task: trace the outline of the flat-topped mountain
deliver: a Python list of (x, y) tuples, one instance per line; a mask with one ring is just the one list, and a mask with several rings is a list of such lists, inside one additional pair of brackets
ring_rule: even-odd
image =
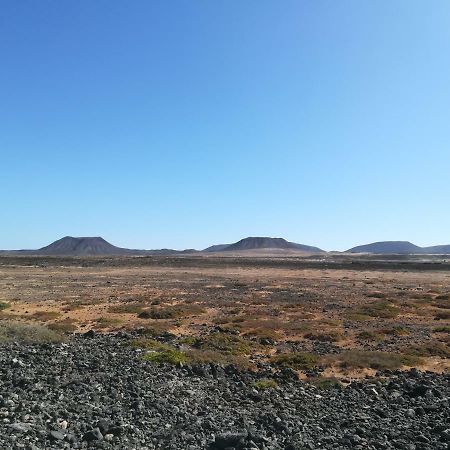
[(377, 242), (352, 248), (346, 251), (348, 253), (362, 253), (385, 254), (450, 254), (450, 245), (443, 245), (428, 247), (421, 247), (407, 241), (383, 241), (381, 242)]
[(248, 237), (232, 244), (222, 244), (211, 246), (204, 250), (206, 252), (228, 252), (239, 251), (260, 250), (265, 249), (269, 250), (273, 249), (278, 250), (291, 250), (303, 252), (312, 252), (310, 253), (324, 252), (320, 248), (291, 242), (287, 241), (282, 238), (260, 237)]
[(87, 255), (122, 255), (135, 253), (136, 251), (128, 249), (117, 247), (108, 242), (101, 237), (76, 237), (66, 236), (34, 252), (44, 255), (78, 255), (82, 256)]

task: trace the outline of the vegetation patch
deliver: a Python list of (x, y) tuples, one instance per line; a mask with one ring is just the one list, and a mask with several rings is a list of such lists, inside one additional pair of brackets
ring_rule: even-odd
[(122, 322), (120, 319), (108, 317), (102, 317), (104, 316), (97, 318), (95, 322), (95, 328), (99, 329), (112, 327), (121, 324)]
[(441, 326), (433, 328), (433, 332), (442, 333), (450, 333), (450, 326)]
[(200, 306), (195, 304), (191, 304), (187, 305), (180, 305), (164, 307), (154, 307), (144, 310), (138, 314), (138, 318), (145, 319), (154, 319), (158, 320), (165, 319), (173, 319), (186, 317), (198, 315), (203, 313), (204, 309)]
[(357, 336), (358, 339), (365, 341), (379, 341), (383, 339), (383, 335), (382, 337), (379, 333), (372, 331), (361, 331)]
[(396, 326), (385, 328), (383, 328), (376, 330), (376, 333), (383, 335), (400, 336), (404, 336), (410, 334), (409, 330), (399, 325), (400, 326)]
[(64, 319), (64, 320), (56, 322), (53, 323), (48, 325), (48, 328), (55, 331), (63, 333), (72, 333), (76, 331), (77, 327), (75, 324), (73, 319)]
[(183, 364), (187, 362), (188, 358), (184, 352), (170, 348), (172, 349), (167, 349), (146, 354), (143, 358), (147, 361), (154, 363), (161, 363), (159, 364), (165, 363), (173, 365)]
[(419, 345), (414, 345), (404, 349), (406, 354), (421, 357), (433, 357), (450, 358), (450, 347), (444, 343), (435, 341), (432, 341), (425, 344)]
[(139, 348), (158, 351), (174, 349), (173, 348), (172, 346), (168, 344), (162, 343), (154, 339), (144, 338), (138, 338), (132, 342), (132, 346), (138, 348)]
[(61, 342), (65, 339), (63, 335), (42, 325), (34, 324), (29, 324), (20, 322), (6, 321), (0, 321), (0, 343), (11, 342), (34, 343), (55, 342)]
[(42, 321), (44, 322), (57, 319), (61, 314), (59, 312), (55, 311), (37, 311), (35, 312), (29, 316), (32, 319)]
[(365, 316), (379, 318), (395, 318), (399, 313), (399, 308), (394, 305), (390, 302), (386, 301), (375, 301), (368, 304), (358, 307), (354, 312), (355, 314)]
[(324, 342), (336, 342), (342, 339), (342, 333), (341, 333), (337, 331), (331, 331), (327, 332), (322, 332), (324, 333), (316, 332), (311, 332), (304, 335), (305, 338), (310, 340)]
[(275, 366), (282, 368), (290, 368), (298, 370), (307, 370), (312, 369), (317, 366), (319, 359), (318, 355), (310, 353), (302, 352), (294, 352), (290, 353), (284, 353), (276, 355), (271, 358), (271, 363)]
[(207, 350), (190, 349), (185, 352), (188, 358), (187, 363), (192, 365), (207, 364), (211, 363), (215, 364), (219, 364), (225, 366), (229, 365), (233, 365), (242, 369), (247, 369), (252, 365), (248, 357), (244, 355), (237, 355), (219, 351)]
[(278, 385), (276, 381), (272, 379), (263, 379), (255, 382), (252, 385), (255, 389), (260, 390), (274, 389), (278, 387)]
[(379, 370), (394, 370), (404, 366), (415, 366), (421, 363), (420, 358), (412, 355), (408, 355), (388, 352), (376, 351), (349, 350), (338, 355), (336, 359), (340, 367), (350, 369), (358, 369), (369, 368)]
[(0, 304), (0, 311), (2, 311), (11, 307), (10, 303), (1, 301)]
[(256, 350), (259, 346), (251, 341), (232, 334), (226, 333), (218, 332), (216, 333), (211, 333), (207, 335), (194, 338), (192, 345), (193, 348), (201, 350), (215, 351), (234, 355), (249, 354)]

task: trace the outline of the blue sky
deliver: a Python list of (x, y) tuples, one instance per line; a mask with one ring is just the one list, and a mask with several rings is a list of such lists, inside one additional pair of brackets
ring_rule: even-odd
[(140, 1), (89, 0), (65, 1), (3, 0), (0, 17), (0, 248), (37, 248), (65, 235), (82, 236), (100, 235), (117, 245), (138, 248), (202, 248), (211, 244), (232, 242), (250, 235), (276, 236), (332, 250), (378, 240), (410, 240), (420, 245), (450, 244), (450, 3), (446, 0), (361, 1), (353, 0)]

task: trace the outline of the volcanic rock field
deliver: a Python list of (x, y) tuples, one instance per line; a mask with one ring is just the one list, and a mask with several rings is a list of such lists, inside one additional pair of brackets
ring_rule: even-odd
[[(23, 344), (11, 343), (0, 346), (0, 448), (33, 450), (76, 448), (121, 449), (310, 449), (447, 449), (450, 442), (450, 376), (416, 371), (381, 373), (371, 379), (352, 383), (343, 388), (336, 385), (320, 387), (299, 381), (292, 370), (271, 371), (269, 366), (256, 372), (241, 371), (232, 366), (224, 367), (208, 364), (195, 367), (159, 365), (143, 360), (142, 351), (130, 345), (136, 336), (123, 332), (102, 335), (94, 332), (72, 336), (66, 343)], [(264, 386), (267, 376), (277, 382), (275, 387)]]

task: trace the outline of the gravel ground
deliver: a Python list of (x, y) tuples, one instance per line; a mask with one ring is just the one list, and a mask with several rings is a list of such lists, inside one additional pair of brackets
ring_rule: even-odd
[(450, 447), (449, 376), (418, 372), (394, 373), (384, 382), (373, 380), (362, 383), (354, 383), (343, 389), (322, 389), (296, 380), (288, 370), (277, 375), (278, 389), (256, 390), (252, 383), (268, 374), (243, 373), (231, 367), (204, 366), (196, 369), (156, 365), (143, 360), (140, 353), (129, 345), (130, 336), (125, 334), (109, 335), (78, 336), (63, 344), (7, 344), (0, 346), (0, 449), (62, 449), (69, 448), (130, 449), (321, 449), (446, 449)]

